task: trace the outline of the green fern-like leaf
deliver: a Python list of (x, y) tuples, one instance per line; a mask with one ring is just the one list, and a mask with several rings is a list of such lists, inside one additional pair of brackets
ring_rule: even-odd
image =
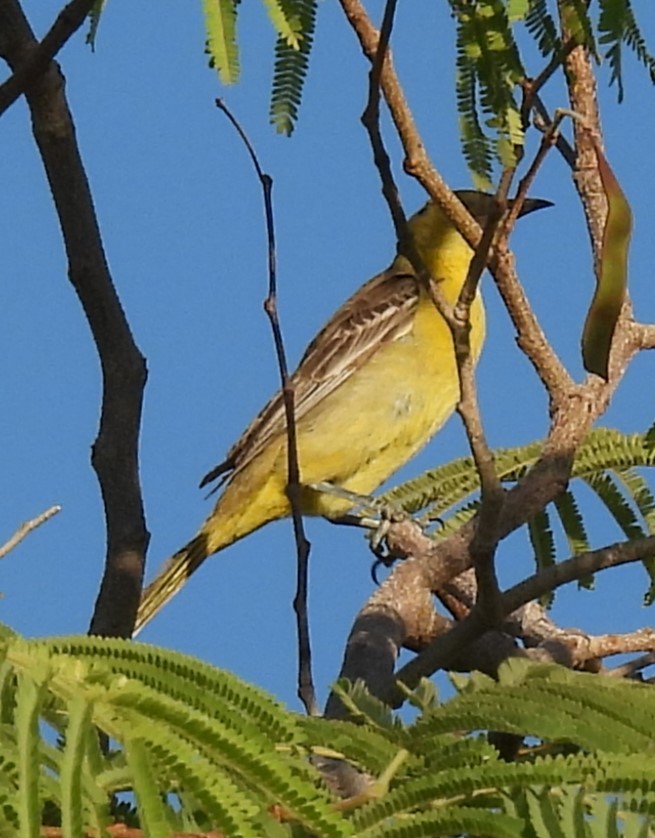
[(156, 729), (151, 725), (149, 730), (145, 719), (135, 717), (128, 713), (124, 720), (134, 735), (142, 737), (149, 759), (158, 769), (159, 775), (176, 777), (178, 782), (193, 795), (212, 823), (229, 835), (242, 835), (246, 838), (256, 838), (258, 808), (254, 800), (240, 789), (222, 767), (215, 764), (204, 755), (198, 753), (195, 747), (175, 731)]
[(575, 39), (576, 43), (585, 47), (599, 64), (599, 59), (593, 24), (589, 11), (589, 3), (585, 0), (563, 0), (560, 7), (562, 20), (571, 37)]
[(353, 720), (366, 723), (375, 727), (401, 729), (402, 725), (400, 721), (391, 711), (389, 707), (370, 693), (362, 683), (358, 681), (353, 684), (347, 680), (339, 680), (334, 686), (334, 690), (339, 697)]
[[(15, 712), (19, 798), (16, 807), (21, 823), (36, 822), (39, 799), (55, 801), (74, 835), (93, 827), (102, 829), (104, 816), (95, 801), (118, 789), (134, 789), (144, 823), (152, 835), (170, 834), (180, 817), (162, 797), (181, 786), (205, 813), (209, 823), (228, 834), (255, 838), (271, 830), (266, 827), (268, 805), (280, 806), (292, 820), (314, 835), (336, 836), (352, 835), (349, 825), (333, 807), (326, 792), (317, 790), (317, 772), (306, 760), (290, 757), (290, 747), (302, 749), (305, 735), (295, 717), (280, 708), (271, 698), (226, 674), (181, 655), (141, 645), (91, 638), (74, 638), (27, 642), (9, 637), (5, 642), (6, 665), (15, 668), (17, 679), (5, 681)], [(66, 739), (63, 759), (41, 743), (38, 726), (39, 718), (55, 718)], [(122, 758), (109, 769), (90, 736), (93, 723), (123, 747)], [(42, 775), (40, 765), (47, 764), (50, 773)], [(206, 685), (217, 687), (213, 695)], [(283, 743), (273, 735), (280, 732)]]
[(82, 769), (86, 751), (87, 738), (91, 729), (91, 712), (92, 708), (89, 702), (82, 697), (76, 695), (68, 705), (69, 722), (67, 728), (65, 751), (61, 767), (62, 807), (62, 827), (65, 835), (82, 835), (84, 831), (84, 823), (82, 809), (83, 796), (82, 789)]
[[(633, 503), (650, 533), (655, 526), (655, 500), (644, 479), (635, 469), (655, 466), (655, 448), (649, 444), (647, 435), (622, 433), (609, 428), (597, 428), (591, 432), (577, 453), (571, 476), (587, 482), (628, 537), (639, 537), (644, 531), (633, 508)], [(381, 500), (418, 514), (417, 520), (424, 525), (438, 518), (443, 523), (434, 533), (435, 539), (445, 538), (472, 518), (479, 505), (478, 499), (468, 500), (479, 488), (479, 479), (472, 458), (465, 457), (431, 470), (384, 493)], [(538, 460), (542, 447), (539, 441), (527, 445), (494, 451), (497, 474), (503, 483), (510, 485), (521, 479)], [(590, 540), (574, 494), (575, 484), (569, 494), (560, 498), (555, 505), (566, 538), (573, 553), (589, 550)], [(528, 532), (538, 567), (544, 567), (556, 560), (555, 545), (548, 510), (544, 510), (528, 524)], [(643, 563), (652, 581), (645, 601), (650, 602), (655, 595), (655, 559), (646, 556)], [(580, 583), (590, 587), (592, 579), (585, 579)]]
[(202, 0), (205, 23), (207, 50), (210, 56), (210, 65), (215, 67), (223, 84), (232, 84), (238, 81), (240, 72), (238, 43), (236, 37), (237, 15), (240, 0)]
[(362, 769), (377, 775), (390, 763), (398, 751), (399, 745), (396, 737), (390, 737), (389, 730), (379, 731), (368, 726), (345, 721), (329, 720), (314, 717), (303, 720), (302, 724), (307, 734), (307, 744), (311, 743), (310, 751), (322, 756), (346, 760)]
[(655, 422), (648, 430), (646, 434), (645, 440), (646, 446), (649, 450), (655, 449)]
[(548, 56), (561, 50), (561, 41), (558, 32), (558, 28), (547, 7), (547, 0), (530, 0), (529, 9), (525, 18), (526, 27), (535, 40), (540, 51), (543, 56)]
[(452, 768), (461, 768), (487, 764), (491, 761), (499, 758), (497, 752), (489, 743), (486, 737), (481, 736), (464, 738), (450, 734), (437, 738), (438, 747), (435, 747), (435, 738), (427, 742), (420, 742), (415, 736), (411, 740), (415, 752), (424, 757), (426, 766), (433, 770), (442, 771)]
[(270, 118), (278, 133), (290, 136), (293, 131), (297, 118), (311, 50), (315, 33), (317, 6), (316, 0), (279, 0), (278, 8), (287, 21), (291, 21), (289, 28), (293, 34), (293, 38), (280, 32), (275, 49), (275, 64), (270, 107)]
[(655, 533), (655, 499), (648, 485), (642, 475), (632, 468), (616, 468), (611, 471), (616, 480), (620, 481), (624, 488), (624, 490), (636, 505), (638, 510), (646, 525), (649, 533)]
[(464, 47), (463, 29), (459, 28), (457, 35), (457, 59), (456, 95), (459, 117), (460, 132), (463, 153), (468, 166), (473, 175), (476, 187), (483, 191), (490, 191), (492, 187), (493, 146), (480, 125), (477, 108), (477, 97), (478, 85), (474, 63), (469, 57)]
[[(358, 835), (380, 834), (376, 828), (400, 820), (399, 816), (417, 809), (443, 809), (445, 814), (454, 806), (459, 810), (466, 803), (473, 807), (497, 811), (502, 798), (510, 794), (515, 799), (522, 790), (532, 790), (545, 787), (569, 787), (574, 795), (584, 794), (587, 786), (609, 792), (626, 789), (636, 782), (645, 790), (655, 789), (652, 765), (640, 755), (618, 756), (604, 754), (593, 756), (586, 755), (543, 757), (532, 762), (508, 763), (497, 760), (477, 767), (456, 769), (413, 779), (404, 783), (383, 799), (366, 807), (354, 817)], [(512, 815), (520, 819), (531, 820), (523, 808), (514, 805)], [(515, 834), (510, 820), (504, 827)]]
[[(479, 489), (480, 483), (474, 462), (471, 457), (465, 457), (428, 471), (384, 493), (381, 497), (383, 501), (400, 506), (407, 511), (414, 513), (424, 510), (424, 521), (440, 518), (446, 513)], [(536, 462), (543, 447), (540, 441), (509, 449), (499, 449), (494, 452), (497, 473), (503, 482), (510, 483), (520, 479)]]
[[(0, 655), (4, 660), (0, 694), (9, 706), (0, 723), (0, 837), (39, 834), (42, 802), (61, 812), (65, 834), (103, 834), (109, 796), (119, 790), (134, 792), (142, 830), (155, 838), (181, 831), (212, 831), (252, 838), (300, 833), (321, 836), (507, 836), (576, 834), (570, 831), (592, 821), (590, 836), (613, 835), (612, 828), (626, 823), (636, 836), (655, 809), (655, 694), (650, 686), (512, 658), (500, 667), (497, 680), (481, 674), (459, 679), (456, 697), (440, 705), (435, 694), (425, 694), (419, 719), (408, 727), (365, 694), (361, 685), (354, 692), (360, 725), (290, 715), (285, 725), (276, 716), (283, 712), (273, 700), (234, 678), (176, 653), (137, 644), (91, 638), (24, 641), (8, 633), (0, 643)], [(347, 761), (364, 779), (364, 790), (341, 811), (320, 783), (312, 763), (317, 757)], [(481, 732), (491, 729), (535, 737), (538, 746), (526, 746), (519, 762), (505, 763)], [(63, 735), (63, 750), (43, 740), (42, 723), (52, 718)], [(98, 748), (96, 726), (110, 736), (119, 750), (107, 757)], [(202, 698), (200, 686), (215, 685), (222, 698)], [(274, 806), (292, 823), (281, 823), (269, 815)], [(285, 741), (280, 742), (265, 725), (269, 718)], [(240, 709), (247, 718), (245, 724), (228, 720)], [(176, 689), (174, 673), (182, 673)]]
[(94, 4), (89, 12), (89, 18), (90, 24), (86, 39), (86, 43), (90, 45), (92, 50), (95, 50), (95, 46), (98, 28), (101, 16), (107, 1), (108, 0), (95, 0)]
[(576, 501), (572, 493), (568, 491), (565, 492), (556, 499), (554, 504), (560, 518), (561, 523), (567, 539), (571, 555), (577, 555), (586, 552), (591, 549), (588, 537), (584, 526), (584, 522)]
[(635, 17), (630, 0), (600, 0), (600, 13), (598, 27), (600, 34), (600, 44), (609, 45), (605, 57), (610, 67), (610, 85), (616, 84), (618, 101), (622, 103), (624, 96), (622, 57), (622, 48), (624, 44), (628, 46), (647, 70), (653, 83), (655, 84), (655, 59), (647, 49), (646, 44)]
[[(534, 551), (536, 568), (541, 570), (554, 565), (556, 561), (555, 543), (550, 521), (550, 517), (547, 509), (542, 509), (528, 523), (528, 531), (530, 542)], [(545, 607), (550, 607), (554, 596), (550, 593), (541, 598), (540, 602)]]
[[(459, 694), (452, 700), (425, 714), (411, 729), (405, 746), (412, 750), (413, 739), (420, 739), (427, 749), (431, 737), (454, 731), (480, 729), (483, 717), (493, 730), (524, 735), (529, 733), (549, 742), (569, 741), (589, 750), (598, 750), (610, 753), (653, 752), (652, 738), (649, 732), (655, 720), (655, 697), (646, 685), (572, 672), (562, 667), (529, 664), (525, 660), (516, 658), (507, 661), (499, 668), (498, 681), (478, 673), (464, 680)], [(538, 707), (551, 708), (541, 719)]]
[(604, 796), (589, 793), (582, 787), (564, 787), (555, 789), (546, 788), (522, 790), (507, 797), (504, 807), (508, 813), (516, 814), (520, 812), (524, 820), (529, 823), (533, 834), (539, 838), (565, 838), (578, 835), (590, 838), (618, 838), (641, 834), (646, 838), (650, 834), (648, 828), (653, 819), (619, 810), (619, 800), (615, 797), (611, 800)]
[(584, 482), (592, 488), (625, 534), (628, 539), (642, 537), (644, 533), (632, 508), (618, 488), (615, 481), (609, 473), (584, 476)]
[(540, 570), (553, 565), (555, 562), (555, 544), (549, 514), (546, 508), (535, 515), (528, 525), (529, 537), (535, 553), (535, 562), (538, 569)]
[[(194, 764), (193, 782), (202, 787), (214, 769), (224, 763), (230, 768), (229, 774), (235, 782), (232, 809), (237, 810), (237, 800), (243, 800), (241, 805), (247, 813), (249, 793), (246, 788), (251, 785), (257, 789), (257, 795), (279, 803), (309, 826), (315, 826), (322, 820), (329, 820), (312, 799), (312, 786), (309, 773), (302, 778), (298, 772), (292, 772), (277, 759), (273, 750), (265, 746), (261, 736), (255, 741), (242, 737), (222, 723), (148, 688), (128, 682), (111, 691), (108, 697), (112, 707), (129, 709), (144, 721), (138, 728), (138, 734), (154, 752), (165, 752), (167, 759), (180, 754), (181, 742), (187, 742), (193, 753), (204, 756)], [(162, 730), (166, 730), (171, 742), (165, 749), (159, 738)], [(214, 806), (219, 799), (224, 808), (226, 792), (224, 787), (212, 802)], [(229, 834), (243, 834), (244, 825), (237, 829), (225, 827)], [(120, 741), (122, 731), (116, 730), (111, 733)], [(109, 718), (103, 718), (104, 728), (111, 724)], [(228, 778), (227, 773), (220, 785), (225, 786)]]
[(142, 826), (146, 834), (152, 838), (169, 838), (173, 827), (161, 796), (161, 792), (148, 750), (144, 742), (134, 735), (128, 735), (125, 739), (125, 750), (128, 767), (134, 780), (134, 789)]
[(18, 681), (16, 718), (17, 724), (17, 752), (19, 771), (17, 807), (22, 835), (39, 835), (40, 825), (39, 744), (39, 733), (38, 726), (40, 705), (43, 689), (41, 684), (29, 677), (21, 676)]
[(379, 815), (378, 820), (369, 827), (360, 827), (361, 815), (355, 819), (358, 825), (357, 835), (363, 838), (402, 838), (426, 838), (468, 835), (473, 836), (477, 835), (492, 838), (521, 838), (524, 834), (523, 825), (520, 821), (505, 814), (482, 809), (468, 808), (452, 805), (442, 811), (425, 812), (412, 816), (408, 824), (408, 817), (401, 814), (395, 817)]
[(302, 38), (302, 23), (298, 16), (296, 9), (282, 0), (263, 0), (266, 9), (270, 19), (279, 37), (285, 41), (289, 47), (295, 50), (300, 49)]
[[(494, 131), (496, 154), (504, 165), (513, 164), (516, 158), (515, 149), (523, 145), (524, 130), (514, 92), (516, 87), (525, 75), (513, 34), (507, 6), (500, 0), (481, 0), (474, 4), (456, 0), (449, 1), (457, 22), (457, 97), (465, 156), (478, 185), (488, 185), (490, 180), (491, 140), (484, 134), (477, 116), (478, 109), (485, 115), (487, 126)], [(525, 4), (511, 7), (513, 17), (520, 17), (529, 7)]]
[[(590, 550), (591, 546), (586, 531), (583, 518), (575, 498), (571, 491), (567, 491), (554, 500), (554, 505), (558, 513), (560, 521), (568, 543), (570, 555), (578, 555)], [(594, 583), (593, 576), (586, 576), (578, 579), (578, 586), (592, 590)]]
[(186, 703), (198, 710), (218, 719), (245, 737), (267, 733), (272, 742), (290, 742), (298, 737), (298, 729), (282, 706), (262, 690), (244, 683), (234, 676), (189, 656), (149, 645), (139, 645), (120, 639), (100, 639), (88, 637), (64, 637), (40, 642), (51, 653), (89, 662), (106, 661), (112, 672), (133, 678), (176, 700)]

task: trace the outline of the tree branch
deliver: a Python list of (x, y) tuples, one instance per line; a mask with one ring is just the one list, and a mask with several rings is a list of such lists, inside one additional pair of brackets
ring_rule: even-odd
[[(391, 57), (387, 55), (380, 74), (380, 85), (405, 153), (405, 171), (417, 179), (474, 249), (478, 246), (481, 235), (479, 227), (434, 168), (426, 152), (394, 69)], [(504, 248), (496, 257), (492, 251), (489, 267), (498, 283), (498, 273), (502, 278), (502, 295), (519, 336), (519, 344), (537, 371), (538, 375), (550, 391), (565, 391), (570, 383), (568, 375), (543, 333), (516, 276), (513, 260)], [(342, 8), (358, 39), (366, 57), (372, 62), (377, 52), (379, 35), (360, 0), (340, 0)]]
[[(615, 544), (571, 558), (548, 568), (524, 580), (501, 595), (500, 606), (504, 615), (508, 615), (527, 603), (566, 584), (598, 571), (639, 560), (655, 551), (655, 535), (641, 539)], [(428, 677), (441, 668), (447, 668), (460, 649), (480, 636), (486, 629), (484, 612), (475, 607), (468, 618), (458, 624), (446, 635), (438, 639), (397, 673), (395, 680), (402, 681), (409, 689), (414, 688), (422, 677)], [(383, 699), (397, 707), (404, 699), (403, 694), (393, 685)]]
[[(145, 362), (134, 342), (128, 323), (114, 287), (105, 256), (90, 189), (76, 140), (74, 126), (64, 92), (64, 80), (56, 64), (51, 61), (40, 75), (30, 79), (25, 92), (31, 115), (33, 133), (41, 155), (59, 219), (68, 260), (69, 278), (82, 305), (98, 351), (103, 377), (103, 393), (99, 432), (93, 447), (92, 462), (98, 476), (104, 504), (107, 529), (107, 549), (105, 570), (90, 628), (92, 634), (131, 637), (140, 594), (148, 539), (138, 474), (138, 440), (146, 372)], [(16, 73), (34, 53), (38, 44), (17, 0), (0, 0), (0, 55)], [(71, 3), (77, 10), (81, 13), (83, 4)]]
[(6, 111), (25, 91), (29, 84), (46, 70), (51, 61), (70, 38), (80, 28), (96, 0), (71, 0), (60, 12), (49, 30), (40, 43), (36, 42), (32, 45), (24, 44), (27, 48), (24, 59), (15, 69), (12, 75), (0, 85), (0, 115)]
[(21, 524), (14, 533), (4, 544), (0, 545), (0, 559), (4, 558), (13, 549), (31, 532), (40, 526), (62, 510), (60, 505), (54, 505), (43, 512), (34, 518), (26, 521)]
[(295, 415), (295, 389), (290, 379), (283, 338), (277, 311), (277, 281), (275, 231), (272, 198), (272, 177), (263, 171), (253, 146), (240, 124), (222, 99), (216, 99), (216, 105), (225, 115), (235, 129), (243, 143), (254, 167), (262, 188), (265, 212), (268, 247), (268, 269), (269, 285), (264, 307), (271, 326), (281, 383), (286, 418), (288, 481), (287, 490), (291, 511), (297, 555), (297, 587), (293, 603), (297, 624), (298, 656), (298, 695), (308, 714), (317, 716), (318, 712), (311, 666), (311, 648), (307, 605), (308, 595), (308, 574), (310, 543), (306, 538), (300, 504), (301, 480), (297, 444), (297, 435)]
[[(392, 524), (387, 539), (392, 554), (410, 556), (407, 560), (399, 563), (358, 614), (347, 642), (340, 677), (363, 680), (375, 695), (388, 696), (396, 659), (407, 637), (422, 636), (421, 618), (426, 615), (431, 620), (432, 594), (471, 566), (471, 544), (477, 524), (474, 518), (448, 538), (436, 543), (409, 521)], [(498, 522), (499, 539), (504, 538), (529, 520), (563, 491), (568, 482), (575, 453), (594, 421), (603, 413), (629, 361), (640, 348), (641, 329), (633, 329), (630, 323), (621, 321), (617, 326), (610, 379), (606, 384), (595, 376), (586, 388), (577, 387), (552, 418), (551, 427), (540, 458), (535, 465), (507, 494)], [(457, 643), (469, 643), (487, 627), (478, 611), (463, 630), (459, 625), (442, 640), (448, 646), (438, 661), (451, 659)], [(341, 703), (331, 695), (326, 713), (339, 716)], [(544, 578), (560, 585), (556, 573), (565, 571), (566, 563), (550, 569), (551, 575)], [(527, 599), (539, 596), (546, 591), (538, 587)], [(528, 599), (514, 603), (505, 613), (510, 613)]]
[[(654, 345), (651, 328), (632, 323), (625, 312), (615, 331), (609, 383), (592, 376), (581, 386), (576, 386), (544, 335), (514, 270), (514, 259), (502, 238), (490, 252), (489, 266), (515, 328), (519, 345), (530, 361), (549, 394), (551, 423), (541, 456), (529, 473), (507, 494), (497, 522), (499, 540), (524, 524), (566, 488), (575, 454), (595, 420), (603, 414), (631, 358), (639, 349)], [(396, 656), (408, 638), (419, 636), (426, 625), (435, 625), (431, 595), (471, 566), (472, 543), (479, 521), (475, 518), (450, 537), (436, 544), (412, 529), (411, 521), (393, 524), (388, 539), (391, 552), (410, 557), (397, 566), (364, 607), (354, 622), (345, 652), (341, 675), (351, 679), (363, 678), (374, 695), (385, 695), (384, 678), (391, 679)], [(478, 246), (480, 234), (429, 161), (393, 67), (391, 56), (387, 54), (380, 70), (380, 86), (405, 152), (405, 170), (417, 178), (473, 247)], [(341, 0), (341, 5), (369, 60), (374, 63), (379, 43), (378, 34), (359, 0)], [(588, 76), (581, 76), (580, 95), (593, 96)], [(338, 701), (330, 698), (327, 714), (339, 715)], [(483, 621), (478, 610), (475, 619), (481, 621), (473, 633), (480, 632)], [(567, 56), (567, 62), (576, 59), (576, 48)], [(458, 626), (447, 637), (457, 631), (469, 631)]]

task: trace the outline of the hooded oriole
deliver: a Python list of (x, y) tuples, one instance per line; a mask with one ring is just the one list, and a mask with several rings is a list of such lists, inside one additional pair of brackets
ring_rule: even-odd
[[(459, 381), (450, 329), (401, 251), (388, 269), (367, 282), (340, 308), (309, 345), (293, 377), (298, 455), (302, 485), (301, 502), (303, 514), (339, 518), (352, 504), (334, 494), (308, 488), (324, 482), (363, 495), (374, 490), (426, 444), (452, 413), (459, 399)], [(282, 394), (278, 392), (241, 436), (224, 461), (205, 476), (200, 487), (222, 476), (226, 487), (196, 536), (166, 562), (158, 576), (144, 591), (136, 621), (136, 634), (183, 585), (206, 558), (269, 522), (291, 514), (287, 493), (287, 432)], [(429, 202), (407, 222), (418, 253), (448, 302), (455, 303), (466, 277), (473, 251), (436, 204)], [(477, 361), (485, 334), (484, 308), (478, 292), (470, 309), (470, 343), (473, 356)], [(483, 225), (494, 199), (483, 193), (463, 189), (456, 193), (472, 215)], [(547, 205), (546, 201), (526, 200), (521, 216)]]

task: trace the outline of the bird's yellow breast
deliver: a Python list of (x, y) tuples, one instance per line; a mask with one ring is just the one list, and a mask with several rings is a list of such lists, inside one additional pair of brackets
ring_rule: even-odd
[[(411, 331), (380, 349), (372, 359), (341, 386), (328, 406), (320, 404), (299, 422), (298, 442), (302, 484), (327, 481), (361, 494), (369, 494), (427, 443), (453, 411), (459, 398), (459, 385), (452, 338), (449, 328), (427, 295), (422, 292)], [(328, 494), (308, 496), (309, 507), (305, 512), (330, 516), (343, 512), (350, 505)], [(472, 350), (476, 359), (479, 354), (484, 334), (484, 313), (481, 301), (477, 296), (471, 311)]]
[[(380, 345), (368, 359), (325, 398), (321, 399), (297, 419), (296, 433), (301, 486), (326, 482), (367, 496), (427, 443), (455, 409), (459, 398), (459, 382), (451, 331), (424, 289), (420, 290), (410, 329)], [(208, 553), (215, 551), (269, 521), (291, 514), (286, 490), (288, 475), (286, 433), (279, 433), (226, 487), (206, 525)], [(409, 222), (419, 253), (450, 305), (458, 299), (473, 252), (457, 232), (438, 215), (438, 209), (430, 205)], [(303, 514), (339, 517), (353, 505), (333, 494), (303, 489), (301, 504)], [(476, 361), (484, 339), (484, 312), (481, 297), (477, 295), (471, 308), (471, 350)]]

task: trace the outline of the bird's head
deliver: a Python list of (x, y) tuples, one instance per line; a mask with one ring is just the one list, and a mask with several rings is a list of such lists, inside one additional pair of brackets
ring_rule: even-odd
[[(443, 237), (455, 232), (452, 224), (440, 207), (432, 201), (428, 201), (420, 210), (409, 219), (408, 226), (420, 251), (441, 247)], [(458, 190), (454, 193), (481, 227), (484, 227), (489, 216), (496, 204), (496, 199), (494, 195), (480, 191), (464, 189)], [(518, 216), (521, 217), (543, 208), (552, 206), (552, 202), (542, 199), (526, 198)]]

